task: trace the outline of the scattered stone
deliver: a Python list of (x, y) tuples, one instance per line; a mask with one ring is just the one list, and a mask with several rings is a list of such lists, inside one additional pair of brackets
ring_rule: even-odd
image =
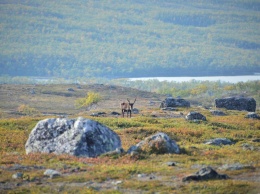
[(68, 88), (67, 90), (71, 92), (72, 92), (76, 91), (72, 88)]
[(150, 136), (146, 138), (142, 141), (137, 144), (138, 145), (132, 146), (131, 146), (127, 152), (127, 153), (131, 153), (133, 151), (143, 150), (147, 151), (151, 153), (161, 154), (168, 153), (180, 153), (180, 151), (179, 147), (174, 140), (170, 139), (168, 135), (164, 133), (159, 132), (159, 133)]
[(214, 138), (216, 139), (211, 139), (206, 141), (205, 144), (212, 145), (220, 146), (223, 145), (231, 145), (235, 143), (233, 142), (229, 139), (225, 138)]
[(194, 112), (190, 112), (186, 115), (185, 119), (186, 117), (186, 120), (191, 120), (193, 121), (196, 120), (194, 121), (199, 120), (206, 121), (206, 117), (200, 113), (198, 112), (192, 111)]
[(18, 172), (12, 175), (13, 180), (14, 179), (23, 179), (23, 173), (22, 172)]
[(137, 176), (138, 178), (142, 178), (148, 176), (145, 174), (138, 174)]
[(173, 107), (190, 107), (190, 102), (187, 101), (183, 99), (179, 98), (168, 97), (163, 101), (161, 103), (160, 108)]
[(162, 110), (167, 111), (177, 111), (178, 109), (177, 108), (169, 107), (164, 107), (166, 108), (162, 108)]
[(35, 94), (37, 93), (35, 91), (33, 87), (31, 90), (30, 88), (30, 94), (34, 95)]
[(25, 146), (26, 154), (39, 152), (42, 153), (68, 154), (70, 155), (86, 157), (95, 157), (107, 152), (115, 150), (118, 148), (121, 148), (121, 141), (118, 135), (113, 131), (107, 127), (95, 121), (89, 119), (79, 118), (75, 119), (59, 118), (55, 118), (51, 119), (46, 119), (38, 122), (34, 129), (31, 132)]
[(114, 111), (109, 114), (113, 115), (117, 116), (121, 114), (120, 113)]
[(256, 108), (256, 102), (254, 98), (238, 97), (226, 97), (228, 98), (215, 99), (215, 104), (217, 108), (225, 108), (229, 110), (236, 110), (243, 111), (255, 112)]
[(124, 182), (121, 180), (117, 180), (119, 181), (113, 181), (112, 184), (115, 185), (122, 184)]
[(133, 108), (132, 113), (135, 114), (139, 114), (139, 110), (137, 108)]
[(244, 150), (251, 150), (251, 151), (255, 150), (254, 146), (251, 145), (247, 143), (246, 143), (242, 144), (243, 151)]
[(223, 111), (217, 110), (210, 110), (211, 114), (217, 116), (225, 116), (226, 115)]
[(176, 163), (174, 162), (167, 162), (167, 164), (166, 162), (167, 166), (176, 166)]
[(96, 112), (98, 113), (93, 113), (89, 116), (97, 117), (107, 114), (104, 112)]
[(208, 166), (209, 167), (205, 167), (201, 169), (197, 172), (195, 173), (197, 174), (187, 176), (182, 179), (183, 182), (190, 181), (200, 181), (216, 179), (228, 179), (229, 177), (225, 174), (221, 175), (223, 174), (218, 174), (212, 167)]
[(256, 138), (258, 139), (253, 139), (252, 142), (260, 142), (260, 138)]
[(153, 106), (156, 104), (154, 101), (149, 101), (148, 105)]
[(53, 178), (61, 176), (61, 173), (58, 171), (51, 169), (47, 169), (44, 173), (45, 176), (47, 176), (52, 179)]
[(253, 112), (249, 112), (245, 117), (245, 118), (254, 119), (260, 119), (260, 117), (257, 113)]

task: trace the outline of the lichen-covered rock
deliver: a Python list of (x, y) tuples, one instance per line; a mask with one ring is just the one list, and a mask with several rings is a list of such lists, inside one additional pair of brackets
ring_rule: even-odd
[(27, 154), (35, 152), (45, 153), (66, 154), (85, 157), (95, 157), (107, 152), (112, 151), (118, 148), (121, 148), (121, 140), (117, 134), (107, 127), (95, 121), (87, 119), (81, 118), (76, 119), (56, 118), (46, 119), (39, 122), (31, 132), (29, 138), (26, 143), (25, 148)]
[(206, 121), (206, 117), (200, 113), (198, 112), (192, 111), (194, 112), (190, 112), (186, 115), (185, 119), (186, 117), (186, 120), (201, 120)]
[(225, 98), (215, 99), (215, 104), (217, 108), (225, 108), (229, 110), (236, 110), (243, 111), (255, 112), (256, 108), (256, 102), (254, 98), (238, 97), (229, 97)]
[(160, 108), (175, 107), (190, 107), (190, 102), (187, 101), (183, 99), (179, 98), (168, 97), (161, 103)]
[(146, 138), (142, 141), (135, 145), (129, 148), (130, 149), (126, 152), (130, 153), (139, 150), (145, 151), (149, 153), (161, 154), (168, 153), (180, 153), (180, 151), (179, 147), (174, 140), (170, 139), (170, 138), (167, 134), (159, 132), (159, 133), (152, 135)]

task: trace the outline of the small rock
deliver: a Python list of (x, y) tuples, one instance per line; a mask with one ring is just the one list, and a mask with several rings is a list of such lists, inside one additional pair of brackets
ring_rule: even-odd
[(205, 144), (211, 145), (215, 145), (219, 146), (224, 145), (230, 145), (235, 143), (230, 140), (226, 138), (214, 138), (216, 139), (211, 139), (206, 141)]
[(113, 181), (112, 184), (115, 185), (122, 184), (124, 182), (120, 180), (116, 181)]
[(245, 117), (245, 118), (254, 119), (260, 119), (260, 116), (254, 112), (249, 112)]
[(68, 88), (68, 91), (72, 92), (76, 91), (72, 88)]
[(133, 108), (132, 113), (135, 114), (139, 114), (139, 110), (137, 108)]
[(145, 174), (138, 174), (137, 176), (138, 178), (142, 178), (148, 176)]
[(121, 114), (119, 113), (114, 111), (109, 114), (113, 115), (117, 115), (116, 116)]
[(50, 178), (54, 178), (59, 176), (62, 174), (60, 172), (55, 170), (49, 169), (47, 169), (44, 173), (45, 176), (49, 176)]
[(187, 176), (182, 179), (183, 182), (190, 181), (198, 181), (214, 179), (226, 179), (230, 178), (228, 176), (224, 174), (222, 175), (223, 174), (219, 174), (211, 167), (209, 166), (201, 169), (195, 174)]
[(167, 162), (167, 164), (166, 162), (167, 166), (176, 166), (176, 163), (174, 162)]
[(36, 94), (35, 90), (33, 89), (31, 89), (30, 92), (30, 94)]
[(243, 151), (244, 150), (249, 150), (253, 151), (255, 149), (254, 146), (253, 146), (249, 144), (245, 143), (246, 144), (242, 144)]
[(223, 111), (217, 110), (210, 110), (211, 114), (217, 116), (225, 116), (226, 115)]
[(22, 179), (23, 177), (23, 173), (19, 172), (18, 172), (12, 175), (13, 180), (14, 179)]
[(200, 113), (198, 112), (192, 111), (194, 112), (190, 112), (186, 115), (185, 119), (186, 117), (186, 120), (199, 120), (206, 121), (206, 117)]
[(164, 107), (166, 108), (162, 108), (162, 110), (167, 111), (177, 111), (178, 109), (177, 108), (169, 107)]

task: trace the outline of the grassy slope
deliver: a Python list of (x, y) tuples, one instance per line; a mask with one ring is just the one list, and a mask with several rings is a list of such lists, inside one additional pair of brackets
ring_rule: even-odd
[(71, 2), (67, 0), (60, 2), (53, 1), (33, 0), (22, 2), (15, 0), (7, 1), (0, 1), (0, 19), (1, 23), (0, 34), (0, 66), (2, 74), (19, 75), (61, 76), (66, 77), (89, 76), (144, 76), (144, 68), (147, 76), (177, 75), (240, 74), (245, 74), (259, 71), (259, 17), (260, 6), (258, 0), (214, 1), (204, 1), (195, 2), (190, 0), (186, 1), (125, 1), (121, 2), (115, 1), (86, 1), (79, 0)]
[[(67, 101), (67, 105), (72, 102), (71, 96), (60, 98), (60, 94), (67, 93), (67, 88), (73, 85), (51, 85), (43, 86), (34, 86), (39, 102), (37, 108), (42, 111), (51, 106), (57, 112), (64, 111), (72, 117), (82, 116), (96, 120), (111, 128), (121, 137), (123, 149), (127, 149), (149, 135), (159, 131), (167, 133), (172, 139), (176, 140), (182, 150), (182, 154), (149, 155), (144, 153), (135, 158), (125, 155), (114, 157), (99, 157), (94, 159), (80, 158), (64, 155), (57, 156), (53, 155), (39, 154), (25, 155), (24, 146), (30, 132), (37, 122), (47, 116), (11, 118), (1, 118), (0, 123), (0, 180), (1, 188), (9, 186), (10, 191), (15, 192), (58, 193), (62, 192), (77, 193), (93, 193), (97, 192), (110, 193), (125, 193), (158, 191), (168, 193), (257, 193), (259, 189), (259, 176), (260, 171), (259, 150), (259, 143), (251, 141), (260, 137), (260, 120), (244, 119), (245, 112), (223, 110), (229, 115), (222, 117), (212, 116), (209, 111), (198, 107), (185, 108), (176, 112), (166, 112), (159, 110), (158, 106), (147, 107), (146, 103), (150, 100), (161, 99), (155, 94), (129, 89), (131, 97), (140, 96), (140, 100), (135, 107), (141, 110), (140, 114), (136, 115), (131, 119), (126, 119), (109, 116), (94, 118), (89, 116), (90, 113), (77, 110), (61, 109), (63, 101)], [(78, 95), (82, 89), (82, 96), (86, 91), (93, 90), (101, 92), (105, 99), (102, 105), (108, 104), (113, 107), (99, 105), (95, 111), (105, 111), (118, 110), (116, 104), (111, 103), (118, 97), (126, 97), (125, 88), (118, 87), (113, 89), (103, 85), (85, 86), (73, 95)], [(231, 177), (231, 180), (182, 183), (181, 179), (186, 175), (196, 172), (203, 164), (212, 166), (220, 173), (224, 173)], [(190, 123), (181, 118), (173, 118), (179, 115), (179, 111), (185, 114), (192, 110), (199, 111), (207, 117), (207, 121), (199, 123)], [(203, 144), (204, 140), (218, 137), (225, 137), (237, 142), (233, 145), (218, 147)], [(61, 177), (54, 179), (48, 179), (42, 175), (45, 169), (37, 168), (37, 166), (56, 169), (63, 173)], [(251, 167), (234, 171), (217, 169), (223, 165), (238, 163)], [(20, 88), (19, 92), (28, 94), (29, 85), (18, 86), (10, 85), (2, 85), (1, 94), (6, 93), (3, 87), (9, 87), (13, 93), (15, 88)], [(29, 181), (23, 180), (12, 180), (11, 175), (19, 171), (30, 176)], [(244, 143), (254, 146), (254, 150), (246, 150), (241, 148)], [(12, 170), (17, 164), (31, 167), (26, 169)], [(178, 164), (174, 167), (169, 167), (165, 164), (171, 160)], [(12, 104), (5, 101), (7, 106), (4, 110), (13, 109)], [(40, 100), (43, 95), (52, 95), (46, 101)], [(50, 105), (50, 101), (55, 101), (56, 95), (60, 103)], [(112, 181), (124, 181), (117, 185), (117, 191)], [(144, 173), (148, 176), (139, 179), (137, 175)], [(5, 117), (14, 116), (3, 113)], [(44, 94), (47, 90), (51, 94)], [(155, 114), (157, 118), (151, 117)], [(156, 177), (151, 179), (148, 177)]]

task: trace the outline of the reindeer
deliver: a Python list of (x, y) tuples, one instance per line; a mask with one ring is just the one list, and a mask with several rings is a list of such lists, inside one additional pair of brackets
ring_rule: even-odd
[(131, 117), (131, 113), (133, 109), (133, 106), (136, 101), (136, 97), (133, 103), (131, 103), (129, 99), (127, 99), (128, 103), (127, 102), (123, 102), (121, 103), (122, 117), (124, 117), (124, 113), (127, 112), (127, 118), (129, 113), (130, 113), (130, 119)]

